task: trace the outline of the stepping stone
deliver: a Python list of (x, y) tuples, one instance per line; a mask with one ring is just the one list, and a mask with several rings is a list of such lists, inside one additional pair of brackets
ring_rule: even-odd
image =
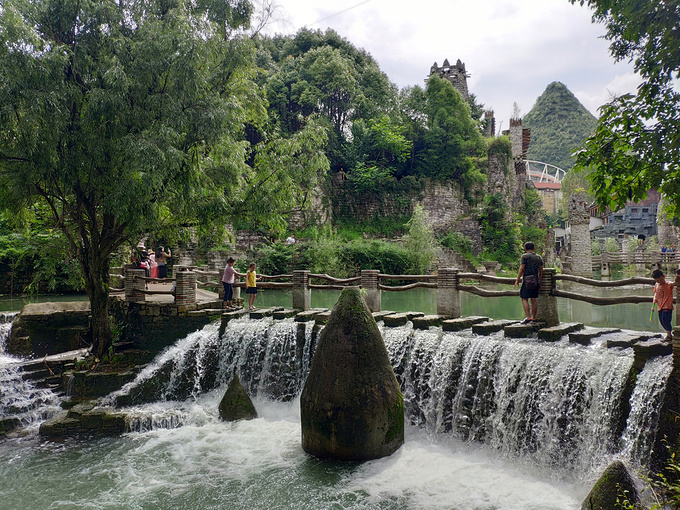
[(311, 309), (313, 310), (303, 311), (296, 315), (294, 320), (297, 322), (309, 322), (314, 320), (316, 315), (319, 313), (329, 311), (326, 309)]
[(518, 323), (520, 321), (506, 319), (497, 320), (484, 322), (472, 325), (472, 332), (479, 335), (489, 335), (492, 333), (502, 330), (507, 326)]
[(315, 324), (320, 325), (325, 325), (327, 322), (331, 314), (331, 311), (327, 311), (323, 312), (320, 312), (316, 314), (314, 318)]
[(600, 328), (594, 330), (582, 331), (569, 333), (569, 341), (575, 343), (583, 345), (589, 345), (593, 339), (599, 337), (603, 335), (620, 332), (621, 330), (617, 328)]
[(607, 335), (606, 344), (607, 348), (615, 348), (613, 347), (626, 348), (631, 347), (638, 342), (647, 340), (650, 338), (650, 334), (638, 334), (623, 333), (619, 334), (615, 334)]
[(404, 313), (408, 318), (409, 321), (411, 321), (416, 317), (421, 317), (425, 315), (423, 312), (419, 312), (409, 311), (408, 312), (404, 312)]
[(440, 315), (426, 315), (419, 317), (413, 317), (412, 322), (415, 329), (427, 330), (432, 326), (441, 326), (443, 319)]
[(634, 354), (636, 358), (641, 357), (645, 359), (656, 356), (672, 355), (673, 350), (672, 343), (666, 342), (661, 339), (656, 338), (637, 342), (633, 346)]
[(277, 320), (280, 320), (292, 317), (296, 315), (299, 311), (300, 310), (290, 309), (283, 309), (285, 310), (281, 310), (273, 312), (272, 317)]
[(546, 327), (546, 324), (542, 322), (536, 322), (532, 323), (522, 324), (521, 323), (509, 325), (504, 328), (504, 333), (505, 337), (514, 338), (525, 338), (533, 336), (538, 330)]
[(538, 338), (547, 341), (558, 341), (563, 336), (575, 331), (582, 330), (585, 326), (581, 323), (562, 323), (555, 326), (547, 328), (543, 328), (538, 331)]
[(402, 313), (400, 314), (395, 314), (383, 316), (382, 320), (387, 327), (399, 327), (404, 325), (409, 322), (408, 316)]
[(373, 312), (372, 315), (374, 319), (376, 322), (382, 320), (384, 316), (388, 315), (392, 315), (396, 313), (393, 311), (379, 311), (377, 312)]
[(461, 317), (461, 318), (442, 320), (442, 329), (445, 331), (459, 331), (471, 328), (475, 324), (489, 321), (489, 317), (475, 316), (468, 317)]
[(271, 316), (276, 312), (285, 310), (283, 307), (276, 307), (274, 308), (270, 308), (257, 310), (250, 312), (250, 319), (260, 319)]

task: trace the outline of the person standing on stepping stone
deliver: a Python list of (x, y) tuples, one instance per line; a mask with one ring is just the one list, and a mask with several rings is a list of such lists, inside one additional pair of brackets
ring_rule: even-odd
[(522, 325), (536, 322), (537, 309), (538, 307), (537, 303), (543, 271), (543, 261), (541, 257), (534, 252), (535, 246), (533, 242), (527, 242), (524, 246), (525, 252), (522, 256), (520, 262), (520, 268), (514, 286), (515, 289), (523, 276), (520, 292), (522, 303), (526, 318), (521, 321)]

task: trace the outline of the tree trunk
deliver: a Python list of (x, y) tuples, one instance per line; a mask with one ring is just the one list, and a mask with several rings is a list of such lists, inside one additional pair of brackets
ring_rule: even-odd
[(109, 258), (105, 259), (96, 251), (83, 250), (81, 258), (86, 289), (90, 303), (91, 314), (90, 333), (92, 344), (92, 353), (100, 359), (105, 355), (112, 343), (112, 334), (109, 319), (109, 295), (108, 291), (109, 269)]

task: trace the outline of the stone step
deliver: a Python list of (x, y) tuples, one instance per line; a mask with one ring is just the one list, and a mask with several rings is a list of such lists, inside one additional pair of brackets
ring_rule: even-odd
[(383, 316), (382, 320), (386, 326), (391, 327), (399, 327), (404, 325), (408, 323), (409, 319), (407, 315), (402, 313), (394, 313), (394, 314)]
[(273, 308), (260, 309), (253, 311), (249, 312), (251, 319), (261, 319), (265, 317), (270, 317), (276, 312), (284, 311), (284, 307), (275, 307)]
[(309, 311), (303, 311), (299, 313), (295, 316), (295, 322), (307, 322), (314, 321), (317, 314), (328, 311), (328, 309), (322, 309), (316, 308), (318, 309), (307, 310)]
[(607, 334), (614, 333), (622, 331), (617, 328), (601, 328), (596, 330), (581, 331), (569, 333), (569, 341), (574, 343), (578, 343), (582, 345), (586, 345), (590, 344), (593, 339)]
[(564, 336), (572, 332), (580, 330), (584, 328), (583, 323), (562, 323), (555, 326), (547, 328), (543, 328), (538, 331), (538, 338), (547, 341), (557, 341)]
[(425, 316), (415, 317), (411, 320), (415, 329), (426, 330), (433, 326), (440, 326), (444, 318), (438, 315), (423, 315)]
[(520, 322), (516, 320), (504, 319), (500, 320), (496, 320), (484, 322), (479, 323), (472, 325), (472, 332), (479, 335), (489, 335), (495, 332), (502, 330), (507, 326)]
[(546, 327), (546, 324), (542, 322), (534, 322), (525, 324), (520, 323), (509, 325), (504, 328), (504, 336), (511, 338), (525, 338), (533, 336), (541, 329)]
[(388, 315), (392, 315), (396, 313), (397, 312), (391, 311), (379, 311), (377, 312), (372, 312), (373, 317), (376, 322), (382, 320), (384, 316)]
[(331, 311), (324, 311), (326, 312), (321, 312), (316, 314), (314, 318), (315, 324), (320, 325), (325, 325), (327, 322), (331, 314)]
[(636, 358), (641, 357), (645, 359), (645, 360), (651, 357), (658, 356), (671, 355), (673, 351), (672, 343), (665, 341), (662, 339), (653, 338), (635, 343), (633, 347), (634, 354)]
[(411, 321), (415, 318), (417, 317), (421, 317), (425, 315), (425, 313), (421, 312), (411, 311), (407, 311), (409, 312), (403, 312), (407, 317), (409, 321)]
[(288, 318), (293, 317), (299, 312), (299, 310), (293, 309), (282, 309), (284, 310), (280, 310), (273, 312), (272, 317), (277, 320), (280, 320)]
[(654, 338), (660, 339), (662, 335), (651, 333), (639, 332), (641, 333), (633, 333), (611, 334), (607, 335), (606, 342), (607, 348), (624, 348), (633, 347), (636, 343), (645, 341)]
[(445, 331), (453, 331), (451, 332), (459, 331), (471, 328), (475, 324), (489, 321), (489, 317), (477, 316), (471, 316), (469, 317), (462, 317), (454, 319), (447, 319), (442, 321), (442, 329)]

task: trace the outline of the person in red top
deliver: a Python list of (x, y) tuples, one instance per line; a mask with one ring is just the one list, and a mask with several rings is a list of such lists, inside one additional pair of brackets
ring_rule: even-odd
[(665, 276), (659, 268), (652, 272), (652, 276), (655, 281), (652, 311), (655, 303), (657, 304), (659, 321), (666, 332), (666, 340), (672, 341), (672, 325), (671, 325), (673, 309), (673, 283), (669, 283), (665, 280)]

